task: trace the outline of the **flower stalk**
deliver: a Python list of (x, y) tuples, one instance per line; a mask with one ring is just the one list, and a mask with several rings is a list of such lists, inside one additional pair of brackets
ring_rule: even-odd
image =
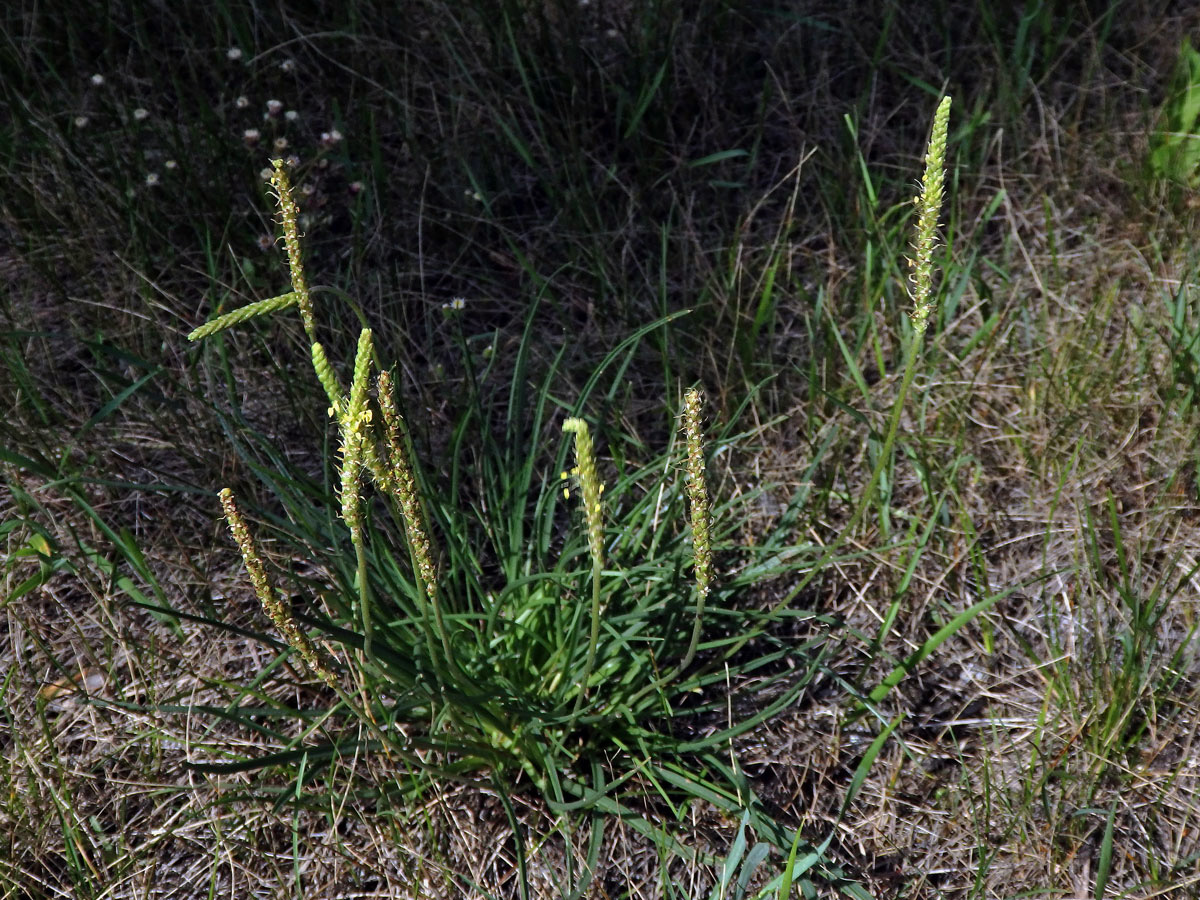
[(597, 475), (592, 442), (588, 425), (582, 418), (568, 418), (563, 425), (563, 432), (575, 434), (576, 470), (582, 495), (592, 566), (592, 590), (591, 623), (588, 652), (575, 706), (576, 713), (582, 704), (595, 663), (600, 627), (600, 583), (604, 561), (603, 538), (603, 519), (601, 497), (603, 486)]
[(926, 163), (921, 192), (914, 200), (918, 213), (918, 220), (913, 248), (915, 256), (909, 261), (912, 269), (911, 280), (911, 294), (914, 304), (911, 320), (916, 333), (923, 336), (932, 307), (932, 284), (933, 276), (932, 255), (937, 243), (938, 218), (943, 204), (945, 155), (951, 98), (947, 95), (940, 102), (935, 115), (925, 159)]
[[(940, 102), (936, 111), (926, 154), (926, 169), (921, 192), (916, 201), (918, 220), (913, 247), (916, 257), (911, 260), (914, 309), (912, 315), (913, 333), (904, 350), (904, 368), (900, 386), (892, 407), (884, 442), (867, 484), (853, 514), (805, 577), (772, 608), (778, 608), (790, 602), (803, 591), (824, 571), (826, 566), (842, 548), (862, 519), (874, 497), (885, 470), (890, 463), (906, 398), (913, 381), (929, 317), (932, 312), (932, 255), (936, 240), (937, 221), (943, 199), (944, 165), (951, 97), (945, 95)], [(756, 636), (759, 632), (750, 631), (733, 646), (735, 651)]]
[(691, 389), (685, 395), (682, 420), (686, 446), (685, 487), (690, 504), (693, 545), (693, 572), (697, 596), (695, 617), (692, 634), (685, 656), (679, 666), (680, 671), (686, 669), (693, 660), (699, 640), (705, 603), (712, 583), (712, 553), (710, 528), (711, 520), (709, 496), (705, 478), (704, 446), (701, 419), (702, 399), (699, 390)]
[(357, 348), (353, 377), (349, 394), (342, 404), (343, 412), (340, 421), (342, 440), (341, 450), (343, 456), (340, 497), (343, 518), (351, 533), (351, 541), (357, 556), (359, 601), (364, 640), (362, 653), (370, 658), (373, 632), (371, 619), (360, 489), (365, 450), (372, 440), (369, 429), (373, 416), (367, 399), (372, 351), (371, 330), (364, 328), (361, 332)]
[(275, 190), (280, 211), (284, 241), (288, 257), (292, 289), (297, 296), (304, 327), (311, 343), (316, 343), (315, 318), (310, 295), (305, 276), (299, 240), (298, 207), (293, 197), (285, 164), (282, 159), (272, 160), (273, 171), (269, 180)]
[[(432, 609), (444, 656), (448, 664), (454, 664), (454, 659), (440, 601), (438, 573), (428, 526), (405, 439), (404, 422), (395, 404), (393, 383), (389, 371), (380, 371), (377, 377), (378, 398), (383, 421), (387, 461), (372, 455), (370, 462), (374, 474), (381, 487), (395, 498), (399, 503), (419, 594)], [(431, 659), (437, 659), (427, 617), (421, 618)]]

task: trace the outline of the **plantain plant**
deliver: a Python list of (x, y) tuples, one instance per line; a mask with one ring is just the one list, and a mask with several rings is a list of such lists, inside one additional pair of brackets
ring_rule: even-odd
[[(560, 426), (574, 444), (575, 466), (562, 477), (577, 484), (583, 527), (564, 530), (557, 488), (571, 489), (537, 471), (538, 454), (515, 452), (511, 435), (497, 442), (486, 392), (476, 391), (474, 411), (459, 423), (447, 480), (424, 470), (415, 455), (394, 376), (380, 367), (370, 328), (360, 332), (347, 389), (325, 349), (305, 273), (287, 168), (276, 160), (272, 179), (291, 273), (290, 291), (218, 317), (193, 331), (191, 340), (205, 339), (264, 315), (297, 309), (310, 346), (312, 364), (337, 430), (336, 519), (288, 472), (270, 478), (288, 513), (294, 549), (325, 572), (328, 582), (286, 592), (275, 582), (230, 488), (219, 492), (226, 519), (263, 609), (285, 640), (283, 655), (298, 660), (332, 693), (326, 713), (361, 725), (330, 740), (309, 729), (271, 756), (197, 766), (212, 773), (286, 765), (305, 783), (338, 758), (366, 750), (386, 753), (412, 772), (455, 779), (491, 778), (509, 788), (530, 785), (555, 808), (616, 813), (657, 841), (663, 834), (628, 805), (649, 790), (664, 796), (704, 796), (735, 812), (753, 807), (761, 827), (781, 841), (791, 838), (761, 814), (742, 774), (725, 760), (730, 740), (793, 701), (815, 672), (825, 635), (818, 627), (808, 641), (767, 640), (758, 652), (730, 658), (742, 630), (771, 631), (759, 612), (731, 603), (744, 588), (800, 563), (759, 562), (717, 584), (713, 561), (739, 520), (729, 504), (713, 507), (706, 485), (701, 393), (688, 391), (681, 417), (683, 460), (676, 463), (674, 442), (661, 456), (621, 477), (606, 494), (590, 425), (576, 414)], [(754, 672), (762, 687), (780, 681), (777, 695), (737, 721), (728, 721), (726, 685)], [(539, 389), (525, 437), (544, 433), (554, 371)], [(601, 368), (621, 362), (642, 336), (675, 316), (643, 327), (609, 355)], [(506, 414), (530, 406), (516, 399), (524, 377), (519, 368)], [(816, 618), (806, 612), (780, 609), (770, 620)], [(462, 486), (469, 470), (479, 474), (470, 492)], [(729, 624), (706, 635), (705, 626), (720, 618)], [(415, 791), (419, 778), (393, 788)]]
[[(736, 550), (732, 534), (745, 514), (736, 501), (715, 504), (707, 488), (701, 394), (690, 389), (682, 402), (681, 439), (645, 465), (627, 470), (606, 491), (591, 427), (579, 413), (608, 366), (623, 371), (638, 340), (676, 316), (646, 325), (609, 353), (560, 427), (574, 443), (575, 467), (560, 478), (579, 487), (582, 528), (564, 527), (557, 487), (569, 498), (570, 487), (545, 476), (547, 454), (528, 451), (543, 435), (552, 404), (553, 364), (530, 403), (525, 392), (527, 341), (519, 351), (499, 439), (487, 393), (475, 389), (440, 473), (426, 472), (415, 455), (396, 379), (381, 363), (370, 328), (359, 335), (347, 389), (324, 347), (302, 260), (295, 205), (284, 162), (275, 161), (272, 176), (290, 268), (290, 291), (216, 318), (192, 332), (192, 341), (210, 337), (264, 315), (297, 309), (339, 439), (336, 487), (324, 492), (287, 469), (266, 474), (288, 513), (274, 528), (324, 576), (282, 591), (254, 540), (251, 524), (228, 487), (220, 491), (221, 506), (263, 609), (283, 637), (282, 656), (299, 659), (322, 685), (326, 712), (270, 756), (197, 766), (214, 773), (287, 766), (298, 782), (293, 797), (338, 759), (365, 752), (385, 753), (410, 774), (390, 787), (403, 796), (419, 790), (421, 778), (491, 780), (507, 790), (529, 785), (555, 810), (617, 815), (644, 835), (691, 855), (635, 808), (644, 796), (702, 798), (750, 822), (764, 840), (795, 852), (800, 838), (768, 817), (729, 751), (733, 739), (794, 701), (819, 669), (829, 623), (784, 601), (757, 607), (738, 600), (749, 587), (804, 569), (803, 586), (826, 567), (869, 504), (882, 472), (875, 469), (843, 538), (823, 551), (789, 545), (798, 514), (799, 494), (772, 533), (759, 540), (762, 556)], [(932, 304), (932, 256), (940, 207), (949, 98), (938, 107), (929, 148), (913, 264), (913, 323), (901, 388), (879, 465), (888, 459)], [(752, 683), (756, 697), (734, 718), (729, 687)], [(814, 867), (835, 875), (823, 858), (824, 842), (788, 878)], [(785, 622), (800, 623), (804, 640), (779, 634)], [(732, 561), (724, 575), (715, 572), (718, 555)], [(358, 727), (327, 728), (338, 717)], [(559, 470), (569, 447), (558, 445)]]

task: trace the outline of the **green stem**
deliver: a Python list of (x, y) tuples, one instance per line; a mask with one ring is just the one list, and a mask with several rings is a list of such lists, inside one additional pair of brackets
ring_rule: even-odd
[(687, 669), (693, 659), (697, 649), (702, 626), (702, 619), (705, 606), (706, 594), (702, 591), (697, 591), (698, 594), (694, 624), (690, 641), (686, 654), (671, 677)]
[(578, 715), (588, 688), (588, 682), (594, 668), (600, 629), (600, 609), (601, 601), (600, 588), (601, 570), (600, 561), (593, 556), (592, 575), (592, 602), (590, 635), (588, 653), (584, 671), (580, 684), (580, 691), (577, 697), (574, 709), (573, 716)]
[(916, 371), (916, 362), (923, 344), (923, 333), (915, 332), (909, 346), (900, 388), (893, 407), (884, 444), (870, 480), (851, 519), (843, 526), (839, 535), (813, 567), (809, 574), (787, 596), (772, 607), (772, 611), (790, 602), (813, 581), (823, 568), (845, 544), (863, 517), (874, 496), (885, 470), (889, 465), (906, 399)]
[[(462, 671), (458, 666), (450, 645), (448, 631), (445, 625), (439, 597), (436, 593), (430, 590), (422, 573), (421, 567), (414, 554), (412, 558), (412, 567), (419, 600), (425, 608), (421, 617), (422, 630), (425, 634), (427, 650), (435, 675), (442, 687), (450, 681), (446, 673), (451, 670), (461, 677)], [(433, 611), (434, 621), (441, 646), (443, 663), (439, 663), (439, 657), (429, 623), (427, 612), (430, 607)], [(465, 678), (460, 677), (453, 680), (461, 687), (466, 687), (468, 683)]]
[[(867, 485), (857, 506), (849, 521), (841, 527), (839, 535), (814, 564), (807, 575), (784, 597), (769, 608), (771, 613), (788, 604), (810, 585), (847, 542), (862, 520), (886, 469), (889, 465), (906, 399), (916, 371), (916, 363), (923, 345), (923, 332), (915, 331), (908, 345), (905, 366), (900, 387), (892, 409), (884, 444)], [(729, 654), (735, 653), (752, 639), (762, 633), (762, 629), (755, 629), (745, 635), (731, 647)]]
[(368, 659), (372, 659), (372, 650), (373, 628), (371, 617), (371, 605), (369, 584), (367, 574), (367, 561), (362, 532), (361, 528), (356, 528), (352, 534), (352, 541), (356, 550), (356, 554), (360, 609), (363, 631), (363, 656)]

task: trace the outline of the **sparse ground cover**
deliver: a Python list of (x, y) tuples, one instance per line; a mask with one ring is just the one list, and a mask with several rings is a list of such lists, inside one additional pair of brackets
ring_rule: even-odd
[[(1186, 5), (1030, 3), (1001, 14), (991, 4), (479, 3), (238, 5), (11, 6), (3, 13), (0, 229), (4, 582), (0, 693), (0, 883), (6, 897), (293, 896), (336, 897), (777, 897), (790, 867), (797, 897), (1185, 897), (1200, 893), (1196, 390), (1200, 380), (1192, 145), (1196, 16)], [(371, 328), (375, 371), (391, 368), (446, 605), (442, 622), (408, 552), (412, 512), (384, 489), (363, 501), (371, 555), (360, 558), (346, 528), (341, 449), (361, 328)], [(272, 158), (288, 164), (319, 338), (342, 384), (331, 392), (314, 376), (308, 323), (292, 308), (189, 343), (204, 322), (288, 290), (288, 261), (266, 179)], [(908, 322), (913, 205), (934, 109), (953, 95), (933, 310), (922, 344)], [(229, 487), (288, 607), (332, 655), (332, 687), (293, 654), (260, 604), (222, 518), (219, 488)], [(678, 420), (690, 387), (700, 386), (715, 572), (703, 609), (693, 580), (695, 482)], [(572, 415), (588, 422), (604, 497), (598, 555), (578, 495)], [(905, 392), (906, 352), (921, 347)]]

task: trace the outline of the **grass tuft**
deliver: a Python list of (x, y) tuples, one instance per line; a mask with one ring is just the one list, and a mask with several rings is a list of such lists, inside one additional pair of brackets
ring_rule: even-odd
[[(727, 605), (705, 605), (713, 589), (713, 528), (705, 478), (699, 392), (689, 391), (684, 402), (685, 463), (683, 485), (657, 477), (655, 508), (631, 496), (639, 477), (619, 485), (613, 498), (622, 534), (642, 533), (642, 558), (627, 569), (607, 569), (611, 556), (597, 457), (589, 425), (577, 415), (564, 419), (563, 432), (574, 436), (577, 480), (582, 495), (590, 591), (581, 592), (576, 549), (568, 538), (554, 556), (545, 535), (533, 547), (519, 538), (507, 546), (518, 558), (493, 558), (474, 543), (483, 535), (503, 554), (502, 529), (524, 529), (530, 498), (511, 494), (492, 508), (513, 504), (507, 521), (462, 508), (444, 495), (444, 486), (416, 474), (390, 374), (379, 373), (378, 417), (367, 391), (375, 358), (370, 328), (361, 329), (349, 393), (341, 397), (334, 367), (315, 341), (311, 361), (338, 420), (341, 454), (338, 502), (353, 561), (336, 553), (342, 538), (319, 528), (316, 506), (287, 489), (280, 496), (291, 520), (311, 535), (302, 552), (332, 579), (322, 598), (332, 617), (301, 616), (329, 645), (342, 645), (361, 703), (343, 691), (330, 660), (287, 612), (270, 582), (228, 488), (220, 496), (263, 606), (287, 640), (340, 698), (324, 715), (357, 717), (373, 738), (312, 743), (266, 757), (200, 766), (210, 772), (246, 771), (296, 760), (304, 769), (349, 752), (380, 751), (407, 759), (414, 785), (428, 777), (494, 776), (509, 790), (527, 780), (553, 808), (622, 816), (647, 838), (681, 849), (628, 806), (627, 794), (651, 787), (663, 797), (705, 798), (731, 811), (744, 810), (777, 841), (794, 840), (760, 811), (742, 777), (714, 756), (723, 743), (786, 702), (814, 676), (820, 637), (794, 648), (777, 642), (747, 655), (738, 639), (703, 640), (705, 623), (720, 613), (738, 636), (756, 619), (755, 634), (770, 633), (785, 617)], [(780, 697), (710, 737), (700, 737), (685, 722), (709, 718), (715, 708), (703, 696), (732, 675), (767, 669), (764, 684), (780, 684)], [(282, 167), (276, 166), (276, 183), (292, 278), (290, 297), (306, 298), (301, 250), (288, 236), (294, 216)], [(449, 556), (443, 568), (435, 560), (424, 507), (438, 507)], [(695, 603), (689, 609), (682, 560), (689, 506)], [(498, 481), (477, 486), (487, 491), (514, 478), (489, 462), (484, 472)], [(544, 477), (534, 516), (553, 517)], [(372, 501), (364, 491), (363, 470), (370, 470), (382, 495)], [(400, 515), (386, 524), (378, 501), (391, 497)], [(312, 336), (311, 305), (299, 298), (295, 304)], [(777, 666), (786, 659), (807, 672), (799, 681)], [(798, 561), (761, 568), (757, 577), (801, 565)], [(398, 538), (406, 545), (408, 566), (394, 555)], [(694, 673), (686, 672), (700, 653), (705, 664)], [(192, 332), (198, 338), (225, 330), (220, 327)], [(544, 573), (530, 566), (534, 561), (552, 564)], [(622, 539), (626, 555), (636, 547)]]

